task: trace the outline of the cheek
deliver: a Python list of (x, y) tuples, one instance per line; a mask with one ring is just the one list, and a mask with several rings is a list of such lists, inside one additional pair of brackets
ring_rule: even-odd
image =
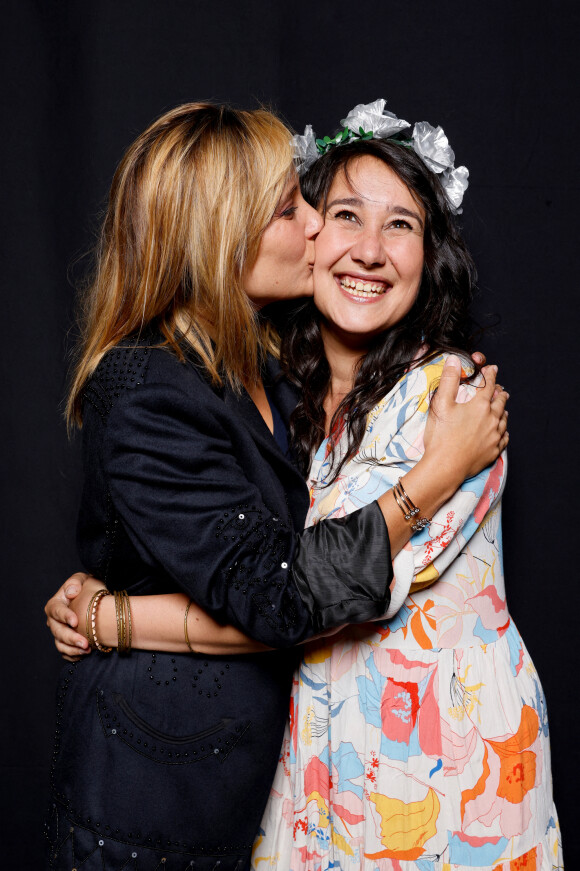
[(279, 237), (277, 244), (277, 259), (287, 266), (299, 266), (303, 260), (306, 246), (305, 236), (298, 227), (292, 227), (290, 233), (290, 226), (289, 231)]
[(329, 304), (333, 302), (335, 288), (332, 283), (334, 280), (329, 273), (328, 269), (317, 266), (319, 260), (315, 260), (315, 265), (313, 271), (313, 275), (314, 301), (317, 308), (324, 314), (328, 314)]
[(301, 227), (300, 232), (295, 233), (295, 240), (294, 249), (296, 253), (297, 258), (304, 258), (306, 250), (307, 243), (305, 234)]
[(315, 255), (317, 263), (326, 268), (330, 268), (340, 257), (340, 252), (344, 252), (346, 246), (345, 242), (337, 228), (330, 224), (325, 224), (322, 228), (315, 241)]
[(417, 240), (417, 242), (413, 244), (400, 245), (397, 249), (393, 249), (391, 253), (391, 259), (401, 277), (406, 279), (410, 282), (416, 282), (419, 286), (423, 272), (424, 256), (422, 241)]

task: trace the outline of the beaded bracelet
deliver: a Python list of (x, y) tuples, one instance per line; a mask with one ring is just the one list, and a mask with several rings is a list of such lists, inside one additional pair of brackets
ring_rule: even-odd
[(406, 492), (400, 479), (394, 486), (392, 491), (396, 502), (403, 514), (406, 521), (411, 523), (412, 532), (418, 532), (425, 528), (430, 522), (429, 518), (419, 517), (415, 520), (414, 518), (420, 513), (420, 508), (414, 504)]
[(106, 647), (100, 644), (97, 637), (96, 628), (96, 615), (98, 606), (102, 598), (111, 595), (110, 591), (105, 588), (101, 588), (94, 594), (89, 603), (86, 615), (86, 634), (90, 646), (102, 653), (108, 653), (112, 652), (112, 647)]

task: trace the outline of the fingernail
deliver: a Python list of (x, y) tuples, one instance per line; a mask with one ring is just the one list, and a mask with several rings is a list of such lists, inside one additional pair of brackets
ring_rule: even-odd
[(506, 391), (504, 391), (506, 395), (507, 399), (508, 398), (510, 397), (510, 393)]
[(65, 588), (65, 595), (68, 597), (76, 593), (76, 588), (72, 586), (68, 586), (70, 587)]
[(456, 355), (450, 355), (446, 360), (446, 365), (449, 365), (456, 369), (461, 369), (461, 363), (459, 359)]
[(82, 649), (86, 649), (86, 642), (80, 641), (78, 643), (77, 641), (77, 646)]

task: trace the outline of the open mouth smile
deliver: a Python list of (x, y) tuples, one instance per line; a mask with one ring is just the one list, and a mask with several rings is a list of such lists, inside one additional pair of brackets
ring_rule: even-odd
[(391, 286), (388, 282), (380, 280), (367, 280), (357, 277), (346, 275), (335, 276), (337, 281), (342, 291), (349, 297), (362, 301), (369, 301), (378, 299), (389, 291)]

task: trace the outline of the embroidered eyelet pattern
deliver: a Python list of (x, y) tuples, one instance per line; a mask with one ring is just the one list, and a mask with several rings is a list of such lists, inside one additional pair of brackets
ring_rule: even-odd
[(120, 522), (113, 503), (110, 491), (107, 488), (105, 503), (106, 507), (105, 534), (101, 546), (98, 563), (98, 575), (106, 585), (109, 575), (109, 571), (112, 560)]
[(61, 747), (62, 721), (64, 705), (67, 694), (77, 666), (77, 663), (72, 663), (66, 671), (66, 676), (63, 677), (57, 689), (56, 700), (56, 723), (50, 774), (50, 784), (52, 793), (57, 799), (66, 800), (65, 796), (57, 791), (55, 774), (56, 766)]
[[(202, 655), (193, 654), (187, 656), (190, 665), (194, 656), (196, 661), (195, 672), (191, 678), (191, 669), (189, 668), (186, 683), (195, 690), (196, 694), (209, 699), (219, 697), (222, 693), (223, 689), (228, 686), (230, 675), (230, 664), (225, 662), (223, 658), (216, 659), (214, 657), (207, 659)], [(180, 687), (180, 657), (162, 655), (152, 652), (150, 662), (147, 667), (145, 676), (150, 689), (169, 687), (173, 686), (181, 693), (183, 682)]]
[(242, 871), (247, 865), (252, 844), (229, 845), (205, 847), (192, 845), (164, 839), (144, 836), (141, 832), (123, 833), (109, 825), (104, 825), (99, 821), (77, 819), (66, 807), (54, 801), (49, 809), (45, 828), (49, 867), (61, 871)]
[[(248, 863), (251, 844), (225, 844), (203, 845), (153, 836), (138, 829), (123, 831), (113, 820), (81, 816), (64, 793), (56, 788), (56, 766), (60, 752), (65, 700), (75, 676), (76, 663), (67, 668), (57, 690), (57, 712), (54, 747), (50, 778), (52, 798), (45, 825), (45, 835), (48, 847), (48, 867), (64, 871), (143, 871), (241, 871)], [(128, 717), (135, 714), (129, 705), (119, 705), (120, 699), (109, 698), (100, 688), (95, 694), (100, 721), (108, 740), (121, 740), (143, 754), (150, 750), (152, 759), (156, 752), (166, 764), (185, 764), (209, 757), (216, 760), (216, 764), (224, 762), (251, 724), (247, 722), (223, 718), (204, 731), (192, 736), (156, 736), (156, 744), (142, 727), (151, 728), (146, 724), (132, 722)]]
[[(249, 504), (240, 504), (223, 514), (217, 523), (215, 536), (229, 547), (233, 545), (244, 551), (245, 556), (235, 560), (226, 570), (227, 583), (235, 591), (245, 595), (249, 593), (258, 612), (272, 629), (284, 632), (298, 621), (293, 590), (287, 586), (288, 570), (288, 560), (293, 534), (291, 529), (276, 513)], [(261, 575), (254, 573), (254, 563), (259, 561)], [(272, 592), (277, 591), (276, 600), (283, 605), (273, 603)]]
[[(128, 347), (114, 348), (104, 356), (84, 390), (83, 399), (95, 409), (104, 424), (105, 423), (116, 401), (126, 390), (138, 387), (142, 384), (150, 359), (151, 347)], [(107, 583), (118, 531), (119, 521), (108, 490), (106, 496), (106, 517), (105, 536), (102, 543), (98, 563), (99, 576)]]
[(103, 733), (107, 738), (122, 741), (138, 753), (159, 764), (172, 765), (183, 765), (192, 764), (208, 758), (213, 758), (220, 763), (224, 763), (251, 724), (248, 720), (235, 720), (229, 717), (217, 716), (209, 725), (193, 734), (187, 735), (174, 735), (163, 732), (145, 720), (126, 698), (118, 692), (107, 693), (102, 689), (97, 691), (97, 709)]
[(136, 347), (130, 347), (114, 348), (105, 354), (88, 383), (84, 391), (83, 399), (94, 407), (104, 423), (117, 400), (124, 391), (138, 387), (142, 384), (149, 363), (151, 348), (146, 346)]

